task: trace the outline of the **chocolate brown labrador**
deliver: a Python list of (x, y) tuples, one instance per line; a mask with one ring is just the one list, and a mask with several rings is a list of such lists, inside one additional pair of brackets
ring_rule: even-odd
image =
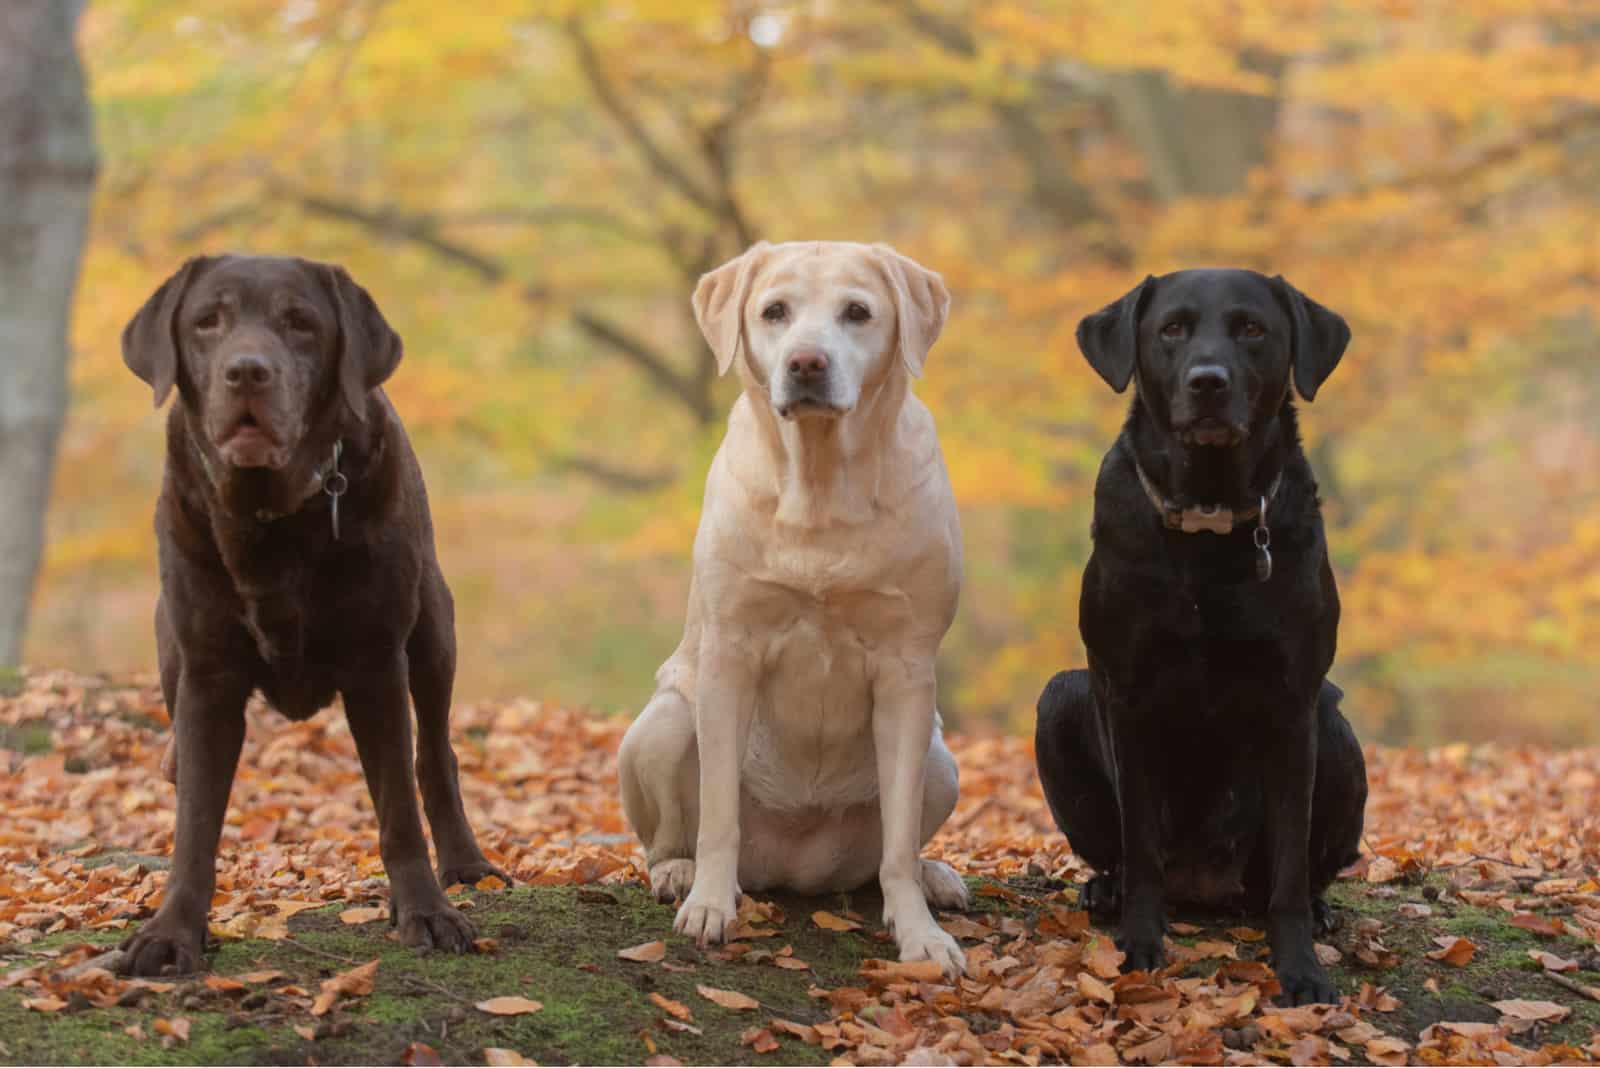
[[(148, 299), (123, 332), (123, 361), (154, 390), (157, 406), (176, 388), (179, 398), (167, 418), (165, 476), (155, 512), (161, 580), (156, 626), (162, 690), (174, 721), (178, 812), (173, 865), (159, 911), (124, 943), (123, 971), (141, 976), (200, 968), (219, 838), (245, 732), (245, 704), (254, 691), (292, 721), (309, 718), (340, 694), (379, 819), (381, 856), (391, 884), (391, 920), (405, 944), (464, 952), (473, 947), (474, 927), (446, 899), (442, 886), (503, 874), (483, 856), (464, 812), (448, 727), (456, 655), (452, 600), (438, 564), (422, 473), (397, 413), (380, 387), (401, 360), (402, 344), (368, 293), (341, 268), (300, 259), (227, 255), (190, 259)], [(418, 780), (438, 854), (438, 876), (431, 867), (416, 797)], [(409, 692), (416, 705), (415, 781)]]

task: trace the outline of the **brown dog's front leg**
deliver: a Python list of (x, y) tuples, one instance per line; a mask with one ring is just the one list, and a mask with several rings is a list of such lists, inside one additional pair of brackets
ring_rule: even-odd
[(158, 912), (123, 943), (123, 972), (136, 975), (159, 975), (169, 970), (180, 973), (198, 971), (203, 963), (204, 937), (214, 887), (217, 846), (245, 732), (244, 709), (250, 687), (244, 680), (229, 676), (197, 677), (185, 671), (178, 684), (179, 703), (185, 711), (175, 722), (178, 763), (187, 770), (177, 785), (178, 810), (173, 865)]
[(402, 943), (426, 950), (437, 948), (461, 953), (471, 950), (476, 931), (464, 915), (449, 904), (432, 869), (423, 833), (412, 767), (412, 730), (407, 698), (407, 671), (404, 657), (397, 655), (394, 660), (351, 675), (342, 687), (346, 713), (377, 814), (380, 833), (380, 853), (391, 884), (391, 921), (398, 929)]
[(1294, 728), (1285, 729), (1278, 744), (1270, 748), (1263, 775), (1265, 789), (1267, 845), (1271, 874), (1268, 926), (1273, 963), (1282, 989), (1282, 1000), (1290, 1005), (1338, 1001), (1337, 992), (1315, 955), (1309, 881), (1309, 835), (1317, 759), (1317, 734), (1313, 724), (1298, 718)]

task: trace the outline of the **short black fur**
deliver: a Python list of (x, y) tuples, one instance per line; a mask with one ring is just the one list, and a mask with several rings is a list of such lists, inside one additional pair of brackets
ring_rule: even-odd
[[(1291, 385), (1309, 397), (1337, 364), (1350, 334), (1341, 319), (1283, 283), (1248, 271), (1206, 270), (1153, 278), (1079, 327), (1099, 348), (1085, 355), (1115, 389), (1123, 364), (1139, 384), (1125, 427), (1102, 463), (1096, 486), (1092, 552), (1082, 583), (1079, 623), (1090, 667), (1053, 677), (1039, 700), (1036, 745), (1041, 781), (1054, 818), (1075, 851), (1101, 872), (1084, 890), (1087, 906), (1121, 912), (1121, 944), (1129, 971), (1162, 966), (1166, 905), (1172, 900), (1266, 912), (1274, 962), (1288, 1003), (1331, 1001), (1337, 994), (1313, 953), (1314, 928), (1329, 917), (1321, 896), (1340, 869), (1356, 859), (1367, 790), (1362, 752), (1339, 707), (1341, 691), (1325, 678), (1335, 654), (1339, 601), (1325, 543), (1316, 483), (1300, 443)], [(1253, 521), (1236, 523), (1228, 534), (1171, 530), (1138, 475), (1141, 467), (1161, 498), (1179, 508), (1248, 509), (1266, 499), (1274, 568), (1266, 582), (1257, 577)]]

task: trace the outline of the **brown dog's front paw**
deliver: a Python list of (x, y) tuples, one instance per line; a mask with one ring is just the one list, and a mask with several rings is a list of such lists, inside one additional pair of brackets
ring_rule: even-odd
[(459, 884), (474, 886), (483, 879), (492, 876), (499, 878), (508, 886), (513, 885), (514, 880), (499, 867), (480, 857), (476, 860), (464, 863), (442, 866), (437, 874), (441, 887), (446, 888)]
[(424, 952), (439, 950), (460, 954), (473, 951), (476, 932), (470, 921), (459, 911), (441, 900), (438, 904), (422, 908), (398, 908), (396, 916), (396, 925), (400, 942)]
[(204, 924), (176, 923), (158, 914), (122, 942), (121, 947), (123, 956), (117, 970), (122, 974), (136, 976), (154, 976), (191, 973), (204, 970)]

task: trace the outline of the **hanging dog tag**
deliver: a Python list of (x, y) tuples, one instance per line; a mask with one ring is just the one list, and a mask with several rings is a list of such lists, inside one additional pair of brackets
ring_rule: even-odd
[(1256, 570), (1258, 581), (1265, 582), (1270, 579), (1273, 569), (1273, 562), (1270, 550), (1271, 535), (1266, 523), (1267, 497), (1261, 496), (1258, 514), (1258, 523), (1253, 535), (1257, 551)]
[(323, 477), (323, 490), (330, 499), (331, 522), (334, 541), (340, 540), (340, 524), (339, 507), (340, 499), (348, 489), (348, 478), (337, 469), (342, 455), (342, 439), (335, 442), (329, 471)]

